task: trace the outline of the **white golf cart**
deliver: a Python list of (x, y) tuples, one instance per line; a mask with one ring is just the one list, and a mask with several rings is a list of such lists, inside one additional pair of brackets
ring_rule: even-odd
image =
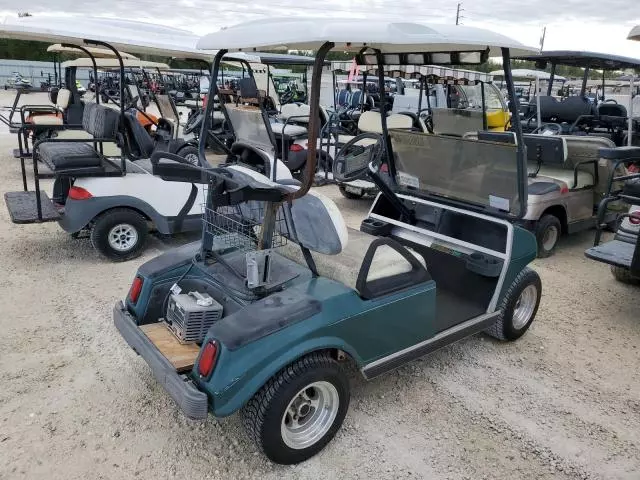
[[(90, 138), (50, 138), (35, 142), (32, 155), (35, 189), (27, 192), (25, 179), (25, 191), (5, 193), (5, 201), (13, 223), (35, 223), (57, 221), (64, 230), (75, 236), (88, 234), (97, 250), (112, 260), (126, 260), (139, 255), (144, 247), (148, 232), (153, 229), (164, 235), (201, 228), (200, 205), (203, 199), (202, 191), (194, 186), (177, 182), (166, 182), (151, 174), (149, 156), (160, 148), (171, 152), (177, 141), (169, 140), (160, 147), (137, 120), (137, 99), (134, 95), (125, 106), (125, 83), (121, 81), (119, 96), (121, 100), (118, 110), (96, 103), (84, 103), (81, 125)], [(120, 79), (124, 78), (125, 64), (117, 49), (128, 49), (136, 52), (168, 56), (181, 55), (192, 50), (197, 39), (187, 32), (141, 23), (99, 18), (75, 18), (73, 22), (58, 18), (29, 17), (5, 20), (0, 26), (0, 36), (39, 41), (58, 41), (66, 45), (99, 46), (113, 51), (119, 66)], [(40, 188), (40, 178), (55, 177), (54, 195), (62, 190), (64, 207), (54, 204)], [(119, 154), (116, 158), (107, 155), (107, 145), (117, 145)], [(50, 171), (43, 175), (40, 165), (46, 165)]]

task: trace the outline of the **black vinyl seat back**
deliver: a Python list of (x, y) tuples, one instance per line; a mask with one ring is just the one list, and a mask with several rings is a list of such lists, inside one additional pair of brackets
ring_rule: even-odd
[(155, 147), (155, 143), (153, 139), (137, 119), (137, 110), (132, 109), (125, 112), (125, 129), (131, 155), (138, 158), (146, 158), (150, 157)]
[[(540, 108), (541, 118), (543, 122), (552, 122), (563, 123), (561, 122), (573, 123), (582, 116), (595, 115), (597, 114), (594, 104), (589, 101), (586, 97), (580, 96), (569, 97), (561, 101), (549, 96), (540, 96)], [(530, 103), (529, 115), (533, 115), (536, 111), (538, 101), (534, 98)]]
[(523, 140), (527, 148), (527, 158), (528, 162), (536, 163), (540, 162), (542, 165), (553, 166), (563, 166), (567, 159), (567, 153), (566, 142), (562, 137), (556, 136), (552, 136), (534, 135), (530, 134), (523, 136)]
[(111, 139), (115, 139), (118, 133), (120, 117), (118, 111), (112, 109), (104, 106), (93, 103), (87, 103), (84, 108), (82, 123), (83, 129), (95, 138)]
[(618, 104), (610, 103), (602, 103), (597, 107), (597, 111), (599, 116), (617, 117), (627, 118), (628, 113), (626, 107), (622, 105)]

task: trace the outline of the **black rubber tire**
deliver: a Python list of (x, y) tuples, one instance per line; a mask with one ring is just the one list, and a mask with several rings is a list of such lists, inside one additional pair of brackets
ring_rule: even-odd
[[(562, 232), (562, 226), (560, 220), (554, 215), (548, 214), (544, 214), (536, 224), (535, 234), (538, 248), (538, 252), (537, 254), (538, 258), (546, 258), (554, 254), (557, 244)], [(543, 241), (545, 234), (550, 228), (557, 228), (557, 239), (554, 245), (550, 249), (545, 249), (543, 245)]]
[(349, 199), (362, 199), (365, 195), (364, 191), (360, 195), (349, 192), (346, 190), (346, 186), (343, 184), (339, 184), (338, 186), (341, 194), (346, 198)]
[[(271, 461), (281, 464), (295, 464), (306, 460), (318, 453), (330, 442), (341, 426), (348, 409), (350, 394), (349, 382), (340, 364), (326, 352), (315, 352), (297, 360), (279, 372), (266, 383), (241, 410), (241, 417), (248, 434), (261, 450)], [(317, 381), (328, 381), (338, 390), (339, 400), (338, 411), (333, 423), (325, 435), (314, 444), (304, 449), (292, 449), (284, 443), (281, 433), (281, 421), (288, 404), (297, 393), (306, 386)]]
[[(146, 218), (136, 211), (128, 208), (116, 208), (107, 211), (96, 217), (92, 225), (90, 236), (91, 242), (94, 248), (104, 256), (110, 260), (119, 262), (129, 260), (138, 257), (144, 249), (148, 235), (148, 227)], [(109, 245), (108, 238), (109, 231), (115, 226), (122, 223), (126, 223), (132, 226), (136, 229), (138, 236), (138, 240), (132, 248), (126, 251), (120, 251), (116, 250)]]
[[(196, 147), (192, 145), (186, 145), (179, 149), (177, 152), (178, 155), (186, 159), (187, 159), (187, 156), (191, 155), (195, 155), (196, 159), (199, 157), (199, 149)], [(199, 163), (199, 159), (195, 161), (197, 162), (193, 164), (196, 165)]]
[(631, 274), (629, 269), (617, 266), (611, 266), (610, 269), (612, 274), (616, 280), (622, 283), (633, 285), (637, 285), (640, 284), (640, 277)]
[[(501, 313), (495, 323), (484, 331), (489, 335), (497, 339), (511, 341), (518, 339), (526, 332), (535, 318), (538, 309), (542, 291), (541, 279), (535, 271), (526, 266), (518, 275), (509, 288), (498, 308)], [(514, 309), (522, 291), (529, 285), (534, 285), (537, 290), (537, 297), (535, 307), (527, 324), (517, 330), (513, 324), (513, 317)]]

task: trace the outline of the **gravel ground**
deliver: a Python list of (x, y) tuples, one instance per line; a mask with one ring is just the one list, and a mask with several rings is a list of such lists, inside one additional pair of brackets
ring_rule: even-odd
[[(554, 258), (533, 262), (542, 279), (544, 292), (538, 315), (529, 333), (516, 343), (502, 344), (483, 336), (471, 337), (368, 383), (353, 374), (351, 407), (341, 430), (324, 452), (297, 467), (271, 465), (247, 439), (236, 416), (199, 422), (186, 420), (155, 380), (146, 364), (127, 347), (114, 328), (110, 309), (125, 294), (138, 265), (187, 238), (165, 242), (154, 238), (144, 257), (116, 265), (98, 257), (87, 240), (73, 240), (55, 224), (18, 226), (11, 223), (2, 198), (0, 209), (0, 262), (2, 274), (0, 344), (0, 479), (153, 478), (219, 478), (312, 479), (316, 478), (551, 479), (640, 479), (640, 319), (637, 301), (640, 290), (614, 282), (606, 266), (584, 259), (583, 252), (594, 236), (592, 232), (565, 238)], [(0, 191), (20, 190), (19, 163), (7, 153), (16, 145), (13, 137), (0, 132)], [(371, 202), (344, 200), (333, 186), (320, 189), (335, 199), (351, 226), (357, 227)]]

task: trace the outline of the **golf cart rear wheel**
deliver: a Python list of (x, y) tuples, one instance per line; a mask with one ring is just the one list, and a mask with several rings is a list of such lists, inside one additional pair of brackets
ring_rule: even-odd
[(611, 272), (616, 280), (622, 283), (635, 285), (640, 283), (640, 277), (636, 276), (631, 273), (629, 269), (617, 266), (611, 266)]
[(538, 308), (542, 290), (541, 281), (536, 272), (526, 267), (519, 274), (509, 288), (499, 307), (500, 314), (496, 322), (486, 330), (486, 333), (495, 338), (502, 340), (515, 340), (519, 338), (527, 331), (534, 319)]
[(554, 254), (557, 243), (562, 231), (561, 221), (555, 216), (550, 214), (544, 214), (537, 223), (535, 232), (538, 249), (538, 258), (546, 258)]
[(328, 444), (341, 426), (347, 411), (350, 397), (348, 380), (339, 363), (326, 352), (316, 352), (303, 357), (286, 367), (273, 377), (258, 391), (241, 411), (243, 422), (248, 434), (269, 459), (278, 464), (295, 464), (306, 460), (316, 454)]
[(340, 192), (345, 198), (350, 199), (360, 199), (364, 197), (364, 190), (359, 194), (347, 191), (346, 186), (343, 184), (339, 184), (339, 188)]
[(95, 219), (90, 236), (92, 244), (102, 255), (114, 261), (123, 261), (135, 258), (140, 255), (145, 245), (148, 233), (147, 220), (139, 212), (126, 208), (116, 208), (101, 214)]

